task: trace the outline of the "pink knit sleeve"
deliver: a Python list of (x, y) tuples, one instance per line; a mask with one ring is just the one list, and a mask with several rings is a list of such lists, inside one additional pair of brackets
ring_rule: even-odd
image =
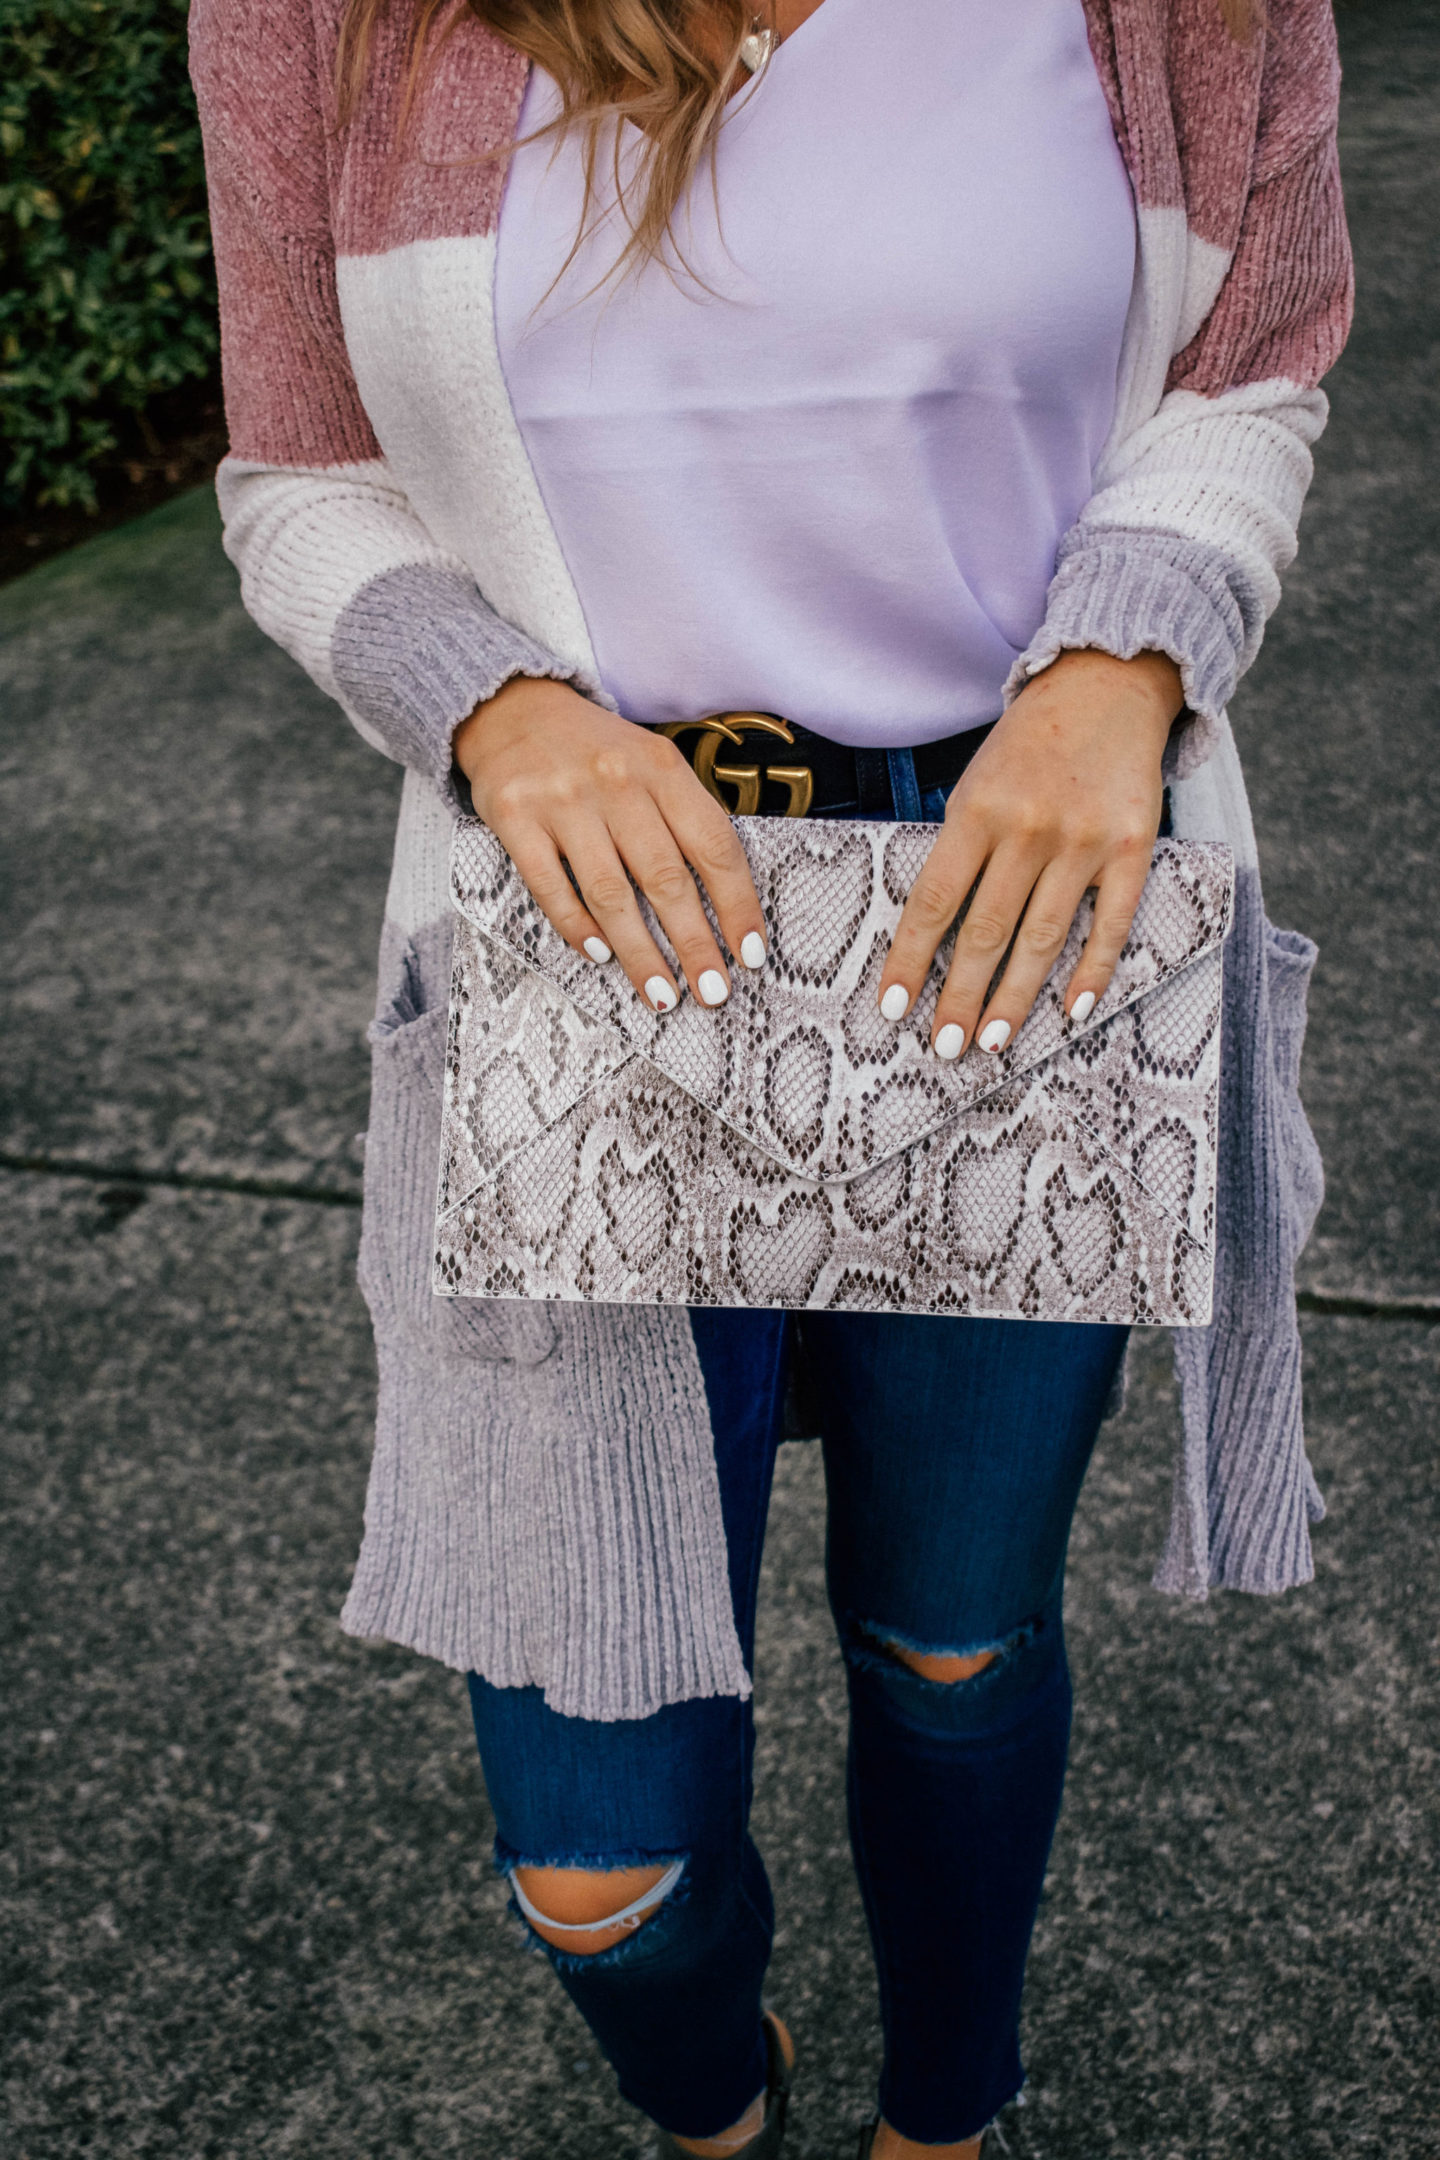
[[(1330, 0), (1267, 0), (1263, 63), (1245, 86), (1244, 54), (1215, 51), (1221, 29), (1212, 9), (1179, 8), (1170, 85), (1171, 163), (1156, 156), (1148, 178), (1159, 199), (1147, 203), (1143, 165), (1138, 186), (1141, 274), (1121, 396), (1131, 407), (1107, 449), (1093, 494), (1059, 548), (1044, 624), (1011, 673), (1008, 698), (1067, 648), (1094, 647), (1126, 658), (1145, 650), (1164, 650), (1180, 667), (1188, 710), (1171, 746), (1171, 769), (1181, 776), (1208, 756), (1236, 682), (1255, 656), (1297, 543), (1298, 521), (1328, 405), (1318, 383), (1341, 351), (1352, 314), (1352, 276), (1337, 158), (1339, 70)], [(1206, 290), (1199, 325), (1187, 336), (1185, 318), (1192, 285)], [(1241, 137), (1247, 98), (1253, 101), (1254, 137)], [(1136, 105), (1153, 85), (1146, 71)]]
[(1196, 334), (1172, 362), (1165, 387), (1214, 396), (1261, 381), (1280, 379), (1307, 389), (1318, 385), (1343, 350), (1353, 311), (1353, 267), (1343, 204), (1337, 140), (1340, 74), (1334, 22), (1328, 0), (1270, 0), (1255, 157), (1238, 242), (1216, 302)]
[(313, 19), (301, 0), (196, 0), (190, 17), (191, 68), (204, 134), (212, 235), (220, 294), (224, 386), (232, 455), (262, 463), (327, 465), (379, 456), (347, 359), (337, 300), (326, 156), (326, 111), (318, 76)]
[(455, 726), (514, 675), (571, 677), (574, 671), (494, 612), (462, 560), (436, 543), (382, 454), (356, 387), (338, 303), (330, 166), (340, 148), (309, 0), (195, 0), (191, 18), (191, 62), (204, 138), (221, 312), (222, 360), (230, 449), (217, 477), (226, 541), (249, 613), (339, 703), (368, 742), (427, 775), (453, 807), (456, 799), (450, 744)]

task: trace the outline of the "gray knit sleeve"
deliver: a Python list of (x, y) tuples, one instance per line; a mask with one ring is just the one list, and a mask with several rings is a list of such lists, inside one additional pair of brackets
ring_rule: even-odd
[(469, 808), (457, 791), (450, 743), (457, 725), (479, 704), (516, 676), (575, 681), (576, 671), (496, 613), (465, 574), (433, 564), (407, 564), (382, 572), (360, 588), (343, 608), (332, 633), (330, 664), (341, 700), (362, 732), (394, 759), (427, 775), (453, 809)]
[(1238, 680), (1256, 657), (1267, 620), (1280, 599), (1282, 574), (1295, 556), (1300, 512), (1313, 471), (1312, 448), (1329, 411), (1323, 391), (1287, 379), (1267, 377), (1210, 396), (1180, 388), (1167, 393), (1156, 410), (1108, 447), (1095, 490), (1059, 547), (1043, 623), (1012, 669), (1005, 691), (1007, 703), (1064, 650), (1091, 646), (1127, 659), (1148, 648), (1168, 653), (1181, 671), (1187, 707), (1172, 736), (1166, 763), (1170, 778), (1183, 778), (1210, 757), (1219, 737), (1221, 717)]
[(1241, 671), (1258, 645), (1266, 614), (1266, 595), (1247, 589), (1243, 565), (1219, 549), (1175, 533), (1148, 529), (1088, 531), (1081, 525), (1062, 540), (1041, 629), (1016, 664), (1007, 685), (1007, 702), (1064, 650), (1094, 648), (1127, 660), (1148, 649), (1166, 653), (1180, 670), (1187, 706), (1171, 739), (1166, 765), (1171, 777), (1181, 777), (1209, 757), (1224, 712)]

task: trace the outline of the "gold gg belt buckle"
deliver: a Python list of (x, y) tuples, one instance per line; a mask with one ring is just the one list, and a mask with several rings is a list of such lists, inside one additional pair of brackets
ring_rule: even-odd
[[(760, 732), (793, 747), (795, 739), (786, 723), (776, 715), (752, 712), (723, 712), (696, 720), (667, 723), (657, 731), (673, 740), (693, 731), (700, 736), (689, 758), (702, 786), (733, 815), (752, 816), (759, 812), (763, 779), (789, 788), (789, 799), (784, 816), (801, 818), (808, 813), (814, 796), (814, 776), (808, 766), (772, 764), (763, 769), (758, 765), (718, 764), (717, 759), (723, 742), (743, 750), (745, 735)], [(722, 791), (722, 784), (737, 790), (733, 804)]]

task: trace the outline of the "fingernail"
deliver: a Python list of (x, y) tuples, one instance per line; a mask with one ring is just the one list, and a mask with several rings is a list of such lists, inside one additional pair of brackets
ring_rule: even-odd
[(597, 964), (606, 964), (612, 957), (611, 948), (597, 935), (585, 938), (583, 948), (587, 955)]
[(740, 956), (745, 968), (752, 970), (758, 970), (766, 964), (767, 953), (764, 941), (759, 933), (752, 931), (744, 936), (740, 949)]
[(697, 983), (698, 995), (707, 1007), (714, 1008), (724, 1003), (729, 995), (729, 986), (724, 977), (716, 970), (708, 969), (700, 974)]
[(1086, 990), (1077, 997), (1070, 1009), (1069, 1017), (1074, 1024), (1081, 1025), (1087, 1020), (1094, 1009), (1097, 1001), (1095, 992)]
[(982, 1049), (993, 1054), (1001, 1052), (1009, 1041), (1012, 1031), (1010, 1023), (1000, 1018), (990, 1022), (980, 1035), (979, 1042)]
[(965, 1044), (965, 1030), (956, 1023), (949, 1023), (941, 1028), (934, 1042), (935, 1053), (940, 1058), (948, 1061), (958, 1058)]
[(645, 993), (655, 1010), (664, 1014), (674, 1008), (678, 1001), (677, 992), (664, 977), (656, 976), (646, 980)]
[(908, 990), (901, 984), (896, 983), (888, 987), (880, 1002), (880, 1009), (884, 1017), (891, 1021), (897, 1021), (904, 1017), (910, 1002)]

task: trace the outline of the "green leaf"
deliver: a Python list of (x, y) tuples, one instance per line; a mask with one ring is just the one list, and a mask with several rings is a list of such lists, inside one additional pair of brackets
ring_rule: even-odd
[(122, 416), (178, 384), (214, 371), (218, 338), (199, 131), (186, 65), (186, 9), (182, 0), (0, 0), (0, 429), (5, 503), (93, 503), (96, 465), (116, 450)]

